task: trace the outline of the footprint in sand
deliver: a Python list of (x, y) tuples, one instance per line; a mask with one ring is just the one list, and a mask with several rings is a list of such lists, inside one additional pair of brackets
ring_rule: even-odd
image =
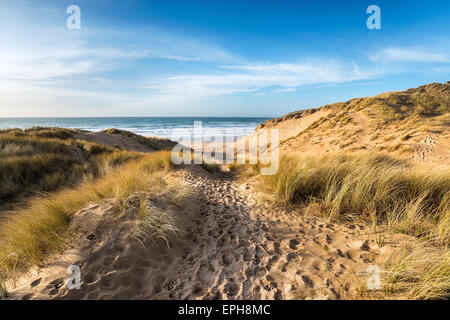
[(296, 239), (292, 239), (291, 241), (290, 239), (289, 246), (290, 248), (294, 250), (296, 250), (298, 245), (301, 243)]
[(224, 253), (222, 257), (222, 260), (225, 265), (228, 266), (232, 264), (234, 259), (232, 254), (228, 252), (226, 253)]
[(229, 296), (236, 296), (240, 289), (238, 284), (232, 279), (230, 279), (226, 284), (224, 287), (224, 292)]

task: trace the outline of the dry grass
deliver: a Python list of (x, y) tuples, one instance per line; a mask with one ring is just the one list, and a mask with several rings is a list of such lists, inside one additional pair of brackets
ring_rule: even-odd
[(112, 129), (108, 129), (101, 131), (110, 134), (120, 135), (132, 138), (141, 144), (158, 150), (170, 150), (177, 144), (169, 139), (160, 138), (156, 137), (147, 137), (135, 134), (131, 132), (123, 130), (111, 128)]
[[(165, 190), (163, 194), (173, 206), (179, 206), (184, 198), (178, 193), (172, 190), (178, 187), (180, 193), (184, 189), (172, 183), (168, 183), (161, 173), (166, 172), (172, 168), (170, 152), (160, 152), (144, 155), (141, 159), (132, 161), (123, 166), (104, 177), (91, 181), (84, 182), (76, 188), (63, 190), (56, 193), (43, 195), (32, 200), (28, 206), (9, 213), (0, 220), (0, 280), (13, 278), (32, 267), (43, 267), (50, 255), (60, 252), (66, 247), (69, 237), (66, 232), (71, 216), (89, 203), (105, 199), (112, 199), (116, 202), (118, 210), (122, 212), (129, 208), (130, 200), (137, 194), (145, 192), (156, 197), (160, 194), (161, 190)], [(145, 209), (147, 213), (143, 219), (147, 221), (144, 230), (157, 238), (164, 237), (170, 237), (169, 225), (172, 225), (172, 221), (167, 219), (168, 215), (157, 218), (149, 206)]]
[(450, 251), (444, 247), (437, 247), (432, 244), (422, 241), (417, 241), (401, 247), (388, 255), (384, 264), (382, 278), (384, 284), (383, 288), (386, 293), (398, 295), (410, 299), (446, 299), (450, 298)]
[(115, 167), (141, 155), (135, 153), (117, 150), (86, 141), (73, 139), (75, 131), (70, 129), (50, 128), (32, 128), (27, 130), (13, 129), (0, 131), (0, 182), (0, 206), (4, 208), (15, 202), (23, 201), (26, 197), (35, 195), (40, 192), (47, 192), (56, 190), (62, 187), (74, 185), (84, 180), (99, 177)]
[[(262, 176), (258, 177), (262, 189), (275, 196), (275, 201), (290, 204), (301, 204), (306, 207), (306, 212), (321, 215), (330, 220), (356, 220), (369, 223), (376, 231), (377, 225), (394, 233), (404, 233), (414, 236), (413, 240), (389, 254), (383, 268), (383, 285), (386, 294), (412, 299), (425, 299), (448, 298), (450, 290), (450, 252), (448, 248), (450, 241), (450, 169), (448, 165), (435, 166), (424, 164), (415, 164), (374, 153), (362, 152), (344, 153), (310, 154), (282, 157), (278, 173), (272, 176)], [(247, 172), (256, 172), (252, 167)]]
[(450, 244), (449, 219), (450, 195), (450, 171), (448, 166), (413, 165), (408, 162), (373, 153), (361, 152), (357, 153), (341, 153), (318, 155), (308, 154), (297, 157), (283, 156), (278, 173), (271, 176), (261, 176), (262, 184), (267, 191), (275, 193), (282, 201), (293, 203), (317, 203), (321, 209), (321, 213), (331, 220), (348, 219), (366, 220), (374, 224), (387, 223), (391, 229), (434, 240), (444, 244)]
[[(165, 242), (168, 247), (174, 242), (179, 241), (185, 233), (185, 226), (191, 214), (193, 209), (197, 208), (195, 201), (192, 200), (193, 196), (191, 189), (180, 186), (179, 182), (174, 179), (163, 180), (163, 183), (156, 189), (158, 194), (152, 195), (147, 192), (138, 196), (138, 200), (134, 208), (139, 213), (135, 223), (135, 227), (133, 237), (144, 243), (148, 240), (155, 242), (161, 240)], [(156, 195), (157, 202), (152, 200)]]
[[(431, 133), (446, 134), (450, 115), (450, 82), (445, 83), (433, 83), (404, 91), (384, 93), (373, 97), (358, 98), (347, 101), (324, 106), (314, 110), (328, 112), (327, 116), (315, 121), (305, 129), (305, 125), (297, 126), (296, 120), (282, 124), (283, 120), (300, 117), (305, 117), (305, 124), (308, 123), (308, 116), (298, 112), (276, 119), (270, 120), (260, 126), (267, 128), (279, 128), (289, 135), (284, 136), (280, 144), (284, 149), (299, 151), (318, 150), (317, 140), (321, 139), (320, 149), (324, 151), (351, 150), (361, 149), (370, 150), (380, 148), (407, 159), (414, 155), (417, 149), (414, 145), (419, 144)], [(445, 146), (438, 143), (435, 150), (439, 154)], [(434, 154), (428, 154), (429, 157), (438, 162)], [(388, 146), (386, 141), (393, 145)]]

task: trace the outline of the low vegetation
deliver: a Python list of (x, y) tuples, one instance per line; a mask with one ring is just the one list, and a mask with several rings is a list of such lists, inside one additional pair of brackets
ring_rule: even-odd
[(450, 218), (449, 214), (450, 200), (450, 168), (446, 166), (413, 165), (403, 160), (398, 160), (385, 155), (362, 152), (317, 155), (312, 154), (295, 157), (285, 156), (281, 159), (279, 171), (274, 175), (260, 177), (266, 190), (276, 194), (278, 198), (290, 203), (306, 203), (330, 220), (365, 220), (375, 225), (380, 223), (387, 224), (390, 228), (420, 237), (424, 237), (448, 245), (450, 241)]
[(160, 138), (156, 137), (147, 137), (136, 134), (128, 131), (112, 128), (101, 131), (110, 134), (120, 135), (132, 138), (139, 143), (143, 145), (147, 146), (156, 150), (170, 150), (177, 144), (169, 139)]
[[(278, 119), (270, 120), (259, 126), (263, 128), (279, 128), (291, 133), (280, 141), (282, 148), (298, 151), (317, 150), (329, 151), (344, 150), (350, 151), (359, 150), (372, 150), (381, 149), (406, 158), (413, 156), (422, 149), (430, 147), (426, 142), (429, 137), (438, 133), (447, 136), (450, 116), (450, 82), (445, 83), (434, 83), (403, 91), (384, 93), (373, 97), (357, 98), (344, 102), (336, 103), (317, 108), (315, 112), (321, 111), (327, 114), (311, 123), (308, 118), (312, 111), (296, 112)], [(279, 123), (294, 118), (300, 121), (287, 121), (283, 126)], [(436, 154), (427, 154), (426, 156), (437, 159)], [(344, 136), (345, 131), (351, 134)], [(439, 150), (443, 146), (437, 146)], [(386, 141), (389, 136), (391, 140)]]
[[(448, 165), (434, 166), (426, 164), (415, 164), (380, 154), (368, 152), (308, 154), (296, 156), (282, 156), (278, 173), (271, 176), (259, 176), (260, 187), (269, 194), (275, 195), (274, 201), (287, 205), (301, 206), (307, 213), (321, 216), (328, 220), (339, 221), (357, 221), (371, 225), (375, 233), (379, 229), (397, 233), (404, 233), (415, 237), (409, 243), (389, 255), (385, 263), (383, 276), (385, 285), (384, 290), (389, 294), (400, 293), (404, 296), (414, 299), (447, 298), (450, 288), (450, 252), (448, 248), (450, 241), (450, 169)], [(257, 165), (245, 170), (246, 174), (257, 172)]]
[(13, 129), (0, 131), (0, 192), (0, 207), (4, 208), (13, 203), (21, 202), (27, 197), (35, 195), (41, 192), (49, 192), (63, 187), (72, 186), (84, 180), (90, 179), (104, 175), (115, 167), (140, 156), (139, 154), (106, 147), (92, 142), (74, 139), (76, 130), (56, 128), (32, 128), (27, 130)]
[(450, 250), (446, 247), (438, 247), (430, 243), (418, 240), (405, 244), (387, 256), (386, 260), (383, 267), (382, 279), (385, 284), (383, 290), (388, 296), (399, 294), (409, 299), (448, 299), (450, 287)]
[[(90, 203), (102, 201), (113, 202), (115, 210), (119, 216), (132, 212), (134, 226), (133, 231), (135, 238), (142, 242), (149, 240), (156, 241), (163, 240), (168, 246), (184, 232), (179, 225), (180, 215), (194, 206), (190, 192), (167, 174), (173, 168), (169, 151), (159, 151), (146, 154), (107, 147), (93, 142), (77, 139), (78, 131), (69, 129), (36, 127), (28, 129), (10, 129), (0, 131), (0, 204), (2, 211), (0, 218), (0, 296), (6, 294), (5, 280), (12, 281), (28, 269), (43, 267), (52, 255), (62, 252), (70, 242), (71, 236), (67, 233), (70, 220), (75, 213)], [(119, 134), (134, 138), (138, 142), (156, 149), (167, 149), (174, 143), (166, 139), (146, 138), (120, 130), (110, 129), (110, 134)]]
[[(43, 267), (50, 255), (63, 251), (70, 237), (66, 234), (69, 221), (74, 214), (91, 202), (96, 202), (106, 199), (113, 201), (118, 212), (122, 214), (132, 210), (137, 210), (135, 236), (142, 241), (149, 238), (156, 240), (163, 239), (167, 244), (182, 233), (182, 229), (177, 224), (177, 217), (174, 213), (174, 208), (190, 208), (187, 203), (191, 196), (188, 190), (165, 174), (172, 168), (169, 151), (162, 151), (144, 155), (140, 159), (131, 161), (101, 178), (91, 181), (87, 181), (74, 188), (66, 189), (55, 193), (42, 195), (31, 200), (28, 206), (11, 212), (0, 220), (0, 280), (13, 279), (24, 271), (32, 267)], [(169, 206), (163, 209), (158, 209), (151, 200), (155, 198), (164, 199)]]

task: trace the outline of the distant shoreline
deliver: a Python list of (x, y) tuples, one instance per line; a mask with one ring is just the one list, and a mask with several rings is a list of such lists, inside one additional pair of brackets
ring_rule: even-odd
[(25, 129), (33, 127), (55, 127), (75, 129), (96, 132), (111, 128), (115, 128), (129, 131), (144, 136), (153, 136), (163, 138), (176, 139), (188, 133), (193, 130), (194, 121), (201, 121), (205, 131), (211, 132), (211, 136), (216, 136), (212, 131), (221, 132), (231, 131), (234, 136), (238, 137), (247, 135), (255, 130), (258, 125), (270, 119), (265, 117), (59, 117), (12, 117), (8, 118), (0, 118), (0, 130), (5, 129), (16, 128)]

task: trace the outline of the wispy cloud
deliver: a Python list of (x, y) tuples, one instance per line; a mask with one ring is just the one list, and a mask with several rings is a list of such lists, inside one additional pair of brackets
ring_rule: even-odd
[(227, 72), (216, 74), (181, 75), (153, 80), (143, 87), (154, 91), (153, 97), (167, 100), (197, 100), (226, 95), (253, 92), (275, 87), (278, 93), (291, 91), (300, 86), (312, 84), (324, 84), (348, 82), (369, 79), (376, 77), (377, 72), (363, 72), (354, 64), (350, 65), (333, 61), (317, 61), (308, 63), (252, 64), (220, 66)]
[(79, 105), (107, 104), (122, 102), (136, 102), (148, 93), (137, 90), (136, 73), (140, 73), (143, 65), (154, 66), (162, 59), (182, 63), (229, 63), (239, 61), (240, 58), (206, 40), (186, 36), (181, 33), (174, 34), (149, 25), (137, 30), (124, 28), (120, 30), (107, 26), (103, 29), (82, 25), (81, 31), (66, 30), (65, 23), (67, 16), (64, 10), (43, 7), (27, 0), (0, 4), (0, 115), (20, 114), (22, 110), (34, 110), (33, 115), (39, 115), (39, 111), (68, 108), (66, 104), (68, 98), (72, 100), (78, 98)]
[[(241, 93), (255, 93), (268, 89), (274, 93), (290, 92), (305, 84), (338, 83), (373, 78), (373, 72), (361, 72), (355, 62), (347, 63), (319, 59), (312, 61), (289, 63), (253, 63), (207, 41), (168, 32), (149, 26), (137, 33), (133, 30), (93, 29), (83, 26), (81, 31), (68, 31), (64, 25), (64, 15), (53, 21), (54, 14), (47, 17), (45, 25), (38, 22), (28, 14), (33, 13), (38, 16), (46, 12), (28, 10), (15, 12), (23, 23), (18, 28), (10, 18), (0, 16), (0, 25), (3, 31), (0, 35), (0, 84), (4, 99), (20, 101), (24, 95), (37, 100), (56, 100), (60, 97), (73, 96), (70, 92), (85, 97), (105, 96), (105, 101), (110, 101), (109, 97), (122, 94), (124, 101), (127, 96), (131, 101), (137, 98), (154, 103), (164, 103), (193, 101)], [(132, 77), (142, 65), (142, 59), (167, 59), (186, 64), (207, 63), (209, 72), (197, 74), (193, 73), (196, 69), (187, 67), (169, 76), (157, 73), (141, 74), (139, 79)], [(111, 72), (123, 73), (120, 78), (110, 76)], [(42, 35), (35, 39), (31, 35), (36, 33)], [(143, 76), (149, 80), (142, 82)]]
[[(91, 116), (94, 108), (115, 108), (123, 114), (132, 114), (137, 110), (129, 106), (137, 106), (142, 113), (154, 109), (163, 112), (172, 107), (175, 113), (187, 105), (201, 105), (197, 101), (206, 101), (203, 105), (214, 105), (221, 97), (236, 95), (251, 97), (263, 95), (278, 101), (281, 94), (294, 91), (305, 85), (351, 83), (372, 79), (386, 79), (386, 75), (397, 73), (418, 72), (433, 68), (433, 72), (448, 73), (449, 53), (433, 51), (431, 46), (426, 49), (389, 47), (370, 57), (372, 63), (351, 60), (346, 53), (311, 53), (316, 59), (310, 59), (294, 48), (274, 50), (267, 54), (256, 49), (232, 44), (228, 48), (218, 45), (218, 40), (182, 30), (174, 26), (169, 31), (150, 24), (136, 26), (132, 23), (121, 25), (120, 31), (112, 24), (102, 23), (103, 28), (92, 27), (95, 23), (83, 23), (80, 31), (68, 31), (65, 26), (67, 15), (64, 10), (39, 6), (30, 0), (0, 1), (0, 115), (41, 114), (80, 115), (80, 106)], [(231, 43), (225, 35), (220, 43)], [(240, 54), (233, 52), (230, 47), (241, 49)], [(402, 62), (414, 62), (414, 69), (408, 64)], [(237, 103), (244, 105), (245, 97)], [(90, 18), (95, 22), (95, 16), (91, 14)]]
[(292, 92), (296, 90), (296, 88), (286, 87), (288, 88), (281, 88), (273, 90), (273, 93), (283, 93)]
[(65, 28), (65, 21), (67, 17), (64, 10), (57, 10), (53, 8), (38, 6), (27, 0), (16, 2), (0, 3), (0, 79), (37, 80), (54, 78), (71, 77), (78, 75), (99, 73), (104, 71), (120, 69), (123, 59), (135, 60), (140, 59), (164, 59), (188, 62), (203, 62), (228, 63), (240, 60), (237, 56), (205, 40), (188, 37), (182, 34), (174, 34), (149, 25), (138, 30), (130, 29), (115, 30), (109, 27), (102, 29), (89, 27), (83, 25), (80, 31), (72, 31)]
[(446, 54), (441, 53), (429, 52), (425, 50), (416, 49), (412, 48), (388, 48), (383, 50), (379, 54), (370, 55), (370, 60), (377, 62), (414, 62), (437, 63), (450, 63), (450, 57)]

